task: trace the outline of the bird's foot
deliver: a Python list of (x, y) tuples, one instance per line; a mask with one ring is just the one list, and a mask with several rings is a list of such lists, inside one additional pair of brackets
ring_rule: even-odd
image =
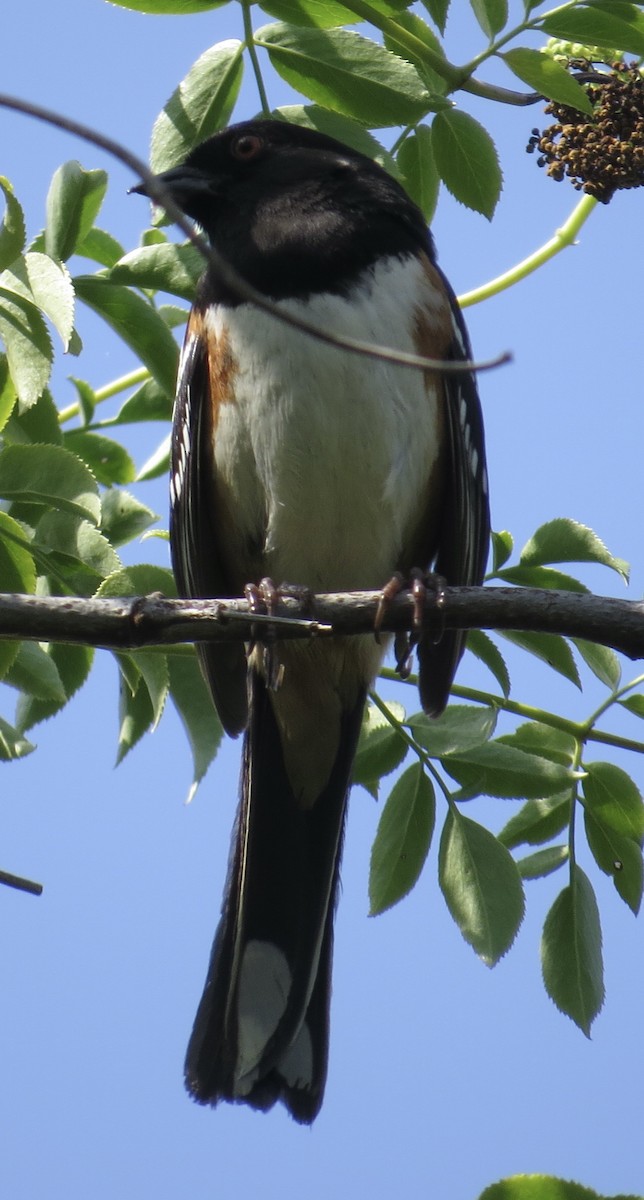
[[(401, 591), (410, 591), (413, 603), (412, 626), (410, 631), (396, 632), (394, 640), (394, 651), (397, 673), (405, 680), (412, 670), (413, 652), (424, 631), (426, 603), (428, 592), (434, 593), (436, 610), (442, 614), (444, 602), (444, 590), (447, 583), (442, 576), (413, 567), (406, 578), (401, 572), (396, 572), (382, 589), (374, 624), (375, 639), (380, 640), (380, 630), (389, 604)], [(442, 621), (434, 640), (438, 642), (443, 635)]]

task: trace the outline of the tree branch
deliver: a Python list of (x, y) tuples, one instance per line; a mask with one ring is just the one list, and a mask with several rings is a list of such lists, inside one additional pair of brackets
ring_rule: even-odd
[[(262, 626), (270, 628), (272, 640), (373, 632), (380, 592), (318, 594), (310, 602), (290, 596), (280, 597), (275, 617), (252, 613), (246, 599), (174, 600), (155, 595), (120, 599), (41, 598), (28, 595), (0, 594), (0, 638), (88, 644), (108, 648), (135, 648), (201, 641), (240, 641), (261, 637)], [(428, 591), (425, 608), (427, 626), (439, 632), (444, 628), (529, 630), (582, 638), (611, 647), (632, 659), (644, 658), (644, 602), (536, 588), (461, 588), (445, 588), (438, 603), (435, 593)], [(410, 629), (414, 604), (408, 592), (403, 592), (388, 604), (382, 624), (384, 632)]]

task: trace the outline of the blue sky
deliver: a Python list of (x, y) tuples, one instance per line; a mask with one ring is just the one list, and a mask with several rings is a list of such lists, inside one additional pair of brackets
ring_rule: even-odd
[[(190, 808), (183, 806), (191, 775), (188, 751), (176, 718), (168, 711), (158, 731), (115, 770), (117, 669), (105, 653), (84, 690), (59, 719), (39, 729), (37, 753), (5, 768), (0, 819), (3, 867), (44, 881), (40, 900), (2, 889), (0, 935), (3, 970), (0, 1053), (0, 1189), (15, 1200), (137, 1197), (211, 1199), (251, 1195), (327, 1200), (329, 1195), (474, 1200), (485, 1185), (514, 1172), (547, 1172), (577, 1179), (607, 1193), (644, 1191), (641, 1145), (642, 1089), (641, 1013), (644, 984), (641, 931), (604, 876), (589, 866), (604, 920), (607, 1002), (589, 1041), (552, 1006), (541, 985), (538, 949), (542, 919), (564, 880), (559, 876), (528, 885), (528, 913), (515, 947), (492, 973), (477, 960), (450, 919), (436, 884), (436, 850), (410, 899), (376, 921), (367, 919), (367, 870), (379, 808), (362, 790), (352, 795), (337, 923), (330, 1069), (325, 1104), (312, 1131), (297, 1127), (280, 1108), (265, 1116), (239, 1108), (199, 1109), (183, 1093), (182, 1062), (216, 924), (236, 796), (239, 744), (226, 744)], [(590, 525), (633, 567), (631, 598), (642, 595), (642, 418), (641, 197), (635, 191), (596, 211), (576, 246), (514, 289), (466, 313), (477, 355), (485, 357), (511, 348), (515, 362), (481, 381), (487, 428), (494, 526), (513, 530), (519, 547), (542, 521), (567, 514)], [(200, 17), (156, 18), (126, 12), (99, 0), (34, 1), (12, 10), (3, 23), (3, 89), (80, 117), (145, 157), (153, 119), (196, 57), (209, 45), (241, 32), (236, 4)], [(506, 179), (503, 197), (492, 225), (443, 195), (433, 227), (442, 264), (457, 291), (466, 291), (513, 265), (550, 236), (576, 203), (572, 189), (550, 183), (523, 150), (538, 113), (467, 101), (467, 109), (488, 123), (498, 144)], [(68, 157), (110, 170), (111, 184), (102, 224), (133, 247), (146, 218), (139, 199), (125, 195), (132, 178), (96, 150), (17, 115), (0, 112), (0, 172), (11, 178), (36, 233), (52, 171)], [(98, 386), (129, 368), (129, 355), (98, 323), (83, 317), (85, 355), (59, 367), (58, 400), (72, 400), (66, 374), (80, 374)], [(591, 684), (582, 696), (543, 667), (513, 660), (516, 698), (585, 715), (601, 695)], [(448, 52), (463, 60), (483, 43), (472, 20), (454, 17)], [(498, 829), (513, 810), (508, 801), (481, 803), (476, 814)], [(619, 582), (597, 568), (585, 576), (592, 587), (622, 595)], [(164, 431), (137, 433), (131, 447), (142, 462)], [(139, 495), (165, 517), (165, 485), (142, 488)], [(256, 112), (256, 96), (248, 79), (237, 112), (240, 118)], [(270, 76), (271, 100), (286, 103), (285, 86)], [(466, 662), (459, 679), (480, 684), (485, 678)], [(624, 715), (621, 733), (641, 737), (636, 720)], [(643, 764), (615, 758), (628, 769), (644, 784)]]

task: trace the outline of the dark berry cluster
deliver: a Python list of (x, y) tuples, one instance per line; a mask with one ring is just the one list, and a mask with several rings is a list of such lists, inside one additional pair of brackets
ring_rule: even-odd
[(548, 175), (559, 181), (568, 176), (576, 190), (581, 190), (607, 204), (617, 190), (644, 186), (644, 79), (637, 64), (628, 65), (620, 61), (608, 65), (608, 71), (598, 71), (588, 60), (571, 60), (569, 66), (584, 87), (593, 107), (593, 117), (552, 101), (548, 103), (544, 113), (554, 116), (555, 122), (542, 132), (538, 129), (533, 130), (527, 149), (531, 153), (538, 151), (537, 165), (546, 168)]

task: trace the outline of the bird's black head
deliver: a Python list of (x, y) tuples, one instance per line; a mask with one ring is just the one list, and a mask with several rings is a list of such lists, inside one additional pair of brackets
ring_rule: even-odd
[[(432, 250), (423, 216), (401, 187), (383, 168), (366, 156), (317, 131), (275, 120), (259, 120), (235, 124), (196, 147), (183, 164), (157, 176), (183, 211), (199, 223), (218, 250), (247, 280), (271, 297), (306, 296), (316, 289), (344, 293), (361, 272), (382, 256)], [(211, 269), (207, 274), (212, 299), (231, 299)], [(144, 184), (132, 190), (147, 194)]]

